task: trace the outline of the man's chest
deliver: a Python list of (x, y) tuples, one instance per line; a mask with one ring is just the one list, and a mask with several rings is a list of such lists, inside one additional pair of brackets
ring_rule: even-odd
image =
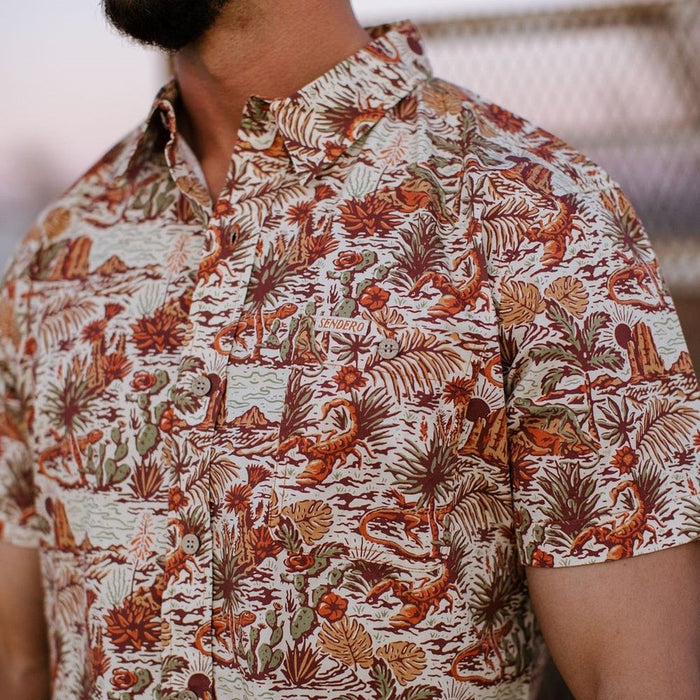
[[(442, 217), (431, 197), (405, 191), (400, 184), (353, 194), (341, 188), (258, 190), (225, 206), (203, 223), (169, 190), (156, 190), (115, 224), (108, 206), (55, 241), (37, 260), (26, 304), (29, 340), (36, 345), (31, 366), (36, 482), (50, 527), (44, 545), (56, 562), (77, 556), (115, 654), (129, 652), (120, 625), (136, 610), (147, 633), (132, 644), (178, 657), (197, 639), (196, 656), (232, 659), (240, 653), (235, 637), (208, 635), (224, 620), (262, 620), (285, 608), (280, 621), (289, 640), (311, 635), (331, 658), (333, 645), (324, 642), (348, 614), (389, 645), (407, 628), (428, 626), (437, 635), (456, 604), (464, 624), (453, 641), (461, 645), (472, 604), (466, 592), (503, 542), (511, 510), (500, 353), (484, 255), (478, 240)], [(442, 675), (439, 643), (431, 669)], [(162, 613), (161, 633), (147, 620)], [(267, 645), (280, 643), (273, 629)], [(129, 591), (118, 587), (129, 577)]]
[[(103, 208), (46, 247), (37, 260), (27, 306), (31, 342), (36, 344), (33, 368), (36, 429), (42, 469), (47, 470), (67, 449), (79, 470), (60, 482), (83, 485), (97, 468), (91, 457), (108, 428), (120, 427), (142, 454), (154, 449), (165, 434), (185, 433), (204, 442), (217, 439), (217, 431), (236, 425), (241, 441), (250, 440), (248, 433), (277, 430), (275, 441), (298, 454), (289, 441), (316, 420), (315, 430), (305, 436), (332, 453), (335, 443), (322, 439), (330, 421), (348, 426), (358, 420), (357, 403), (373, 398), (387, 408), (386, 427), (398, 436), (428, 439), (440, 421), (453, 421), (448, 430), (466, 431), (458, 413), (480, 414), (480, 421), (502, 408), (497, 332), (484, 256), (476, 239), (460, 235), (440, 216), (428, 195), (411, 197), (399, 185), (357, 196), (326, 186), (281, 189), (227, 204), (204, 223), (170, 190), (156, 188), (120, 221), (109, 221), (114, 212)], [(97, 476), (97, 488), (115, 485)]]

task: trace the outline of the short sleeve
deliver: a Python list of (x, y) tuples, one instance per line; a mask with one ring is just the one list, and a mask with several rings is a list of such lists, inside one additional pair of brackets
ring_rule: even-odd
[(522, 227), (516, 246), (494, 262), (494, 290), (504, 371), (509, 457), (520, 554), (524, 564), (532, 566), (567, 566), (624, 558), (690, 542), (700, 536), (699, 464), (700, 432), (700, 391), (676, 311), (644, 227), (617, 185), (601, 190), (571, 192), (551, 200), (549, 209)]
[(26, 355), (31, 352), (31, 340), (25, 336), (24, 330), (30, 311), (28, 288), (27, 259), (32, 247), (31, 237), (27, 237), (17, 251), (0, 283), (0, 540), (19, 546), (38, 547), (41, 530), (35, 507), (35, 490), (33, 474), (33, 452), (31, 446), (31, 422), (32, 418), (30, 368)]

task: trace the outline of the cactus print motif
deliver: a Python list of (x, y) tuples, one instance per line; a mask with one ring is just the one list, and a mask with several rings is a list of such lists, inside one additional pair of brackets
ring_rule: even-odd
[(373, 29), (372, 43), (288, 99), (250, 99), (223, 193), (212, 203), (177, 133), (177, 85), (162, 90), (146, 123), (108, 153), (44, 214), (23, 242), (4, 278), (0, 300), (0, 509), (3, 538), (17, 545), (41, 548), (55, 699), (177, 698), (185, 690), (202, 700), (314, 700), (527, 698), (541, 646), (523, 576), (525, 566), (562, 567), (618, 559), (690, 542), (700, 531), (697, 456), (700, 443), (700, 393), (674, 308), (644, 230), (625, 197), (607, 175), (562, 141), (491, 103), (432, 77), (415, 27), (407, 23)]

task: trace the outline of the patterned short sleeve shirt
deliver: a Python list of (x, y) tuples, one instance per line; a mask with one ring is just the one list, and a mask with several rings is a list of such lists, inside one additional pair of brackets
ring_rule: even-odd
[(563, 567), (624, 558), (690, 542), (700, 533), (698, 469), (700, 393), (679, 323), (645, 231), (619, 187), (599, 168), (554, 136), (467, 91), (433, 78), (415, 27), (405, 23), (373, 29), (372, 43), (292, 96), (277, 100), (249, 99), (222, 195), (212, 202), (178, 129), (179, 98), (175, 81), (163, 88), (143, 126), (125, 138), (49, 208), (23, 242), (5, 275), (0, 298), (0, 523), (4, 540), (41, 551), (54, 698), (247, 700), (527, 698), (541, 646), (523, 575), (526, 566)]

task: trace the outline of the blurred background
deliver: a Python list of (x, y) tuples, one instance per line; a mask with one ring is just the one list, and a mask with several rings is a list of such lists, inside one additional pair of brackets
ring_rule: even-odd
[[(620, 182), (645, 222), (678, 308), (696, 368), (700, 369), (700, 0), (354, 0), (355, 9), (366, 24), (412, 17), (420, 25), (436, 73), (507, 107), (564, 138), (606, 168)], [(167, 77), (167, 62), (160, 54), (129, 44), (105, 26), (98, 1), (25, 0), (0, 4), (0, 90), (3, 97), (0, 124), (0, 267), (40, 209), (78, 177), (94, 160), (146, 115), (154, 94)], [(552, 676), (542, 697), (565, 699), (569, 697)]]

